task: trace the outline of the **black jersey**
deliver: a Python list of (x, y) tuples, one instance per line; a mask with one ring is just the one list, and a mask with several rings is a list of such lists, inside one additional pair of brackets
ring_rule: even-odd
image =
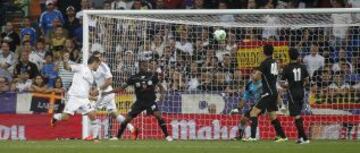
[(260, 64), (259, 71), (263, 72), (262, 73), (262, 84), (263, 94), (276, 95), (277, 95), (276, 82), (277, 82), (278, 68), (277, 62), (270, 57), (266, 59)]
[(291, 92), (292, 93), (296, 93), (303, 94), (304, 90), (304, 83), (305, 79), (309, 77), (309, 75), (304, 65), (297, 63), (289, 63), (284, 69), (282, 75), (282, 80), (286, 80), (288, 81), (289, 89)]
[(129, 85), (133, 85), (135, 89), (136, 100), (137, 102), (146, 104), (149, 103), (149, 104), (155, 101), (156, 100), (155, 87), (159, 82), (157, 76), (151, 73), (146, 73), (148, 72), (142, 73), (141, 72), (132, 76), (127, 80), (127, 84)]

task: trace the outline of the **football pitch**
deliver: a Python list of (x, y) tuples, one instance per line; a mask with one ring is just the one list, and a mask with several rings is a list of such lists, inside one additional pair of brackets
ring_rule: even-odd
[(98, 143), (75, 140), (63, 140), (59, 141), (0, 141), (0, 153), (115, 153), (119, 152), (124, 153), (141, 153), (139, 152), (148, 153), (237, 153), (241, 152), (246, 153), (359, 153), (360, 149), (360, 141), (327, 141), (323, 140), (313, 141), (309, 144), (299, 145), (294, 143), (294, 141), (290, 141), (283, 143), (277, 143), (270, 141), (249, 142), (233, 141), (176, 141), (170, 142), (155, 140), (133, 141), (109, 141), (103, 140)]

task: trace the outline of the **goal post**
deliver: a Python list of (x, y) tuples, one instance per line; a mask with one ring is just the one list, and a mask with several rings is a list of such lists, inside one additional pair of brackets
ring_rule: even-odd
[[(83, 59), (85, 63), (93, 51), (101, 51), (113, 74), (113, 86), (117, 87), (129, 76), (138, 71), (138, 59), (149, 59), (149, 71), (157, 73), (161, 83), (167, 88), (166, 99), (157, 103), (168, 125), (169, 132), (176, 139), (206, 139), (232, 139), (237, 133), (237, 128), (241, 114), (233, 114), (232, 110), (236, 108), (252, 72), (264, 58), (261, 47), (265, 44), (272, 44), (274, 48), (274, 57), (279, 63), (281, 68), (290, 61), (287, 51), (291, 48), (295, 48), (299, 50), (302, 60), (311, 76), (311, 83), (306, 88), (303, 111), (306, 133), (313, 139), (360, 139), (360, 74), (360, 8), (316, 8), (312, 9), (294, 9), (194, 10), (84, 10), (83, 19)], [(162, 133), (155, 120), (144, 113), (132, 122), (140, 131), (140, 139), (157, 139), (162, 137)], [(281, 97), (278, 114), (287, 135), (292, 139), (296, 139), (296, 130), (292, 119), (288, 114), (288, 96), (286, 90), (279, 88)], [(116, 101), (120, 112), (125, 114), (135, 99), (131, 88), (126, 92), (116, 96)], [(272, 139), (275, 135), (267, 117), (263, 114), (259, 121), (259, 138), (264, 139)], [(102, 125), (102, 132), (104, 137), (114, 134), (119, 126), (118, 122), (112, 121), (110, 128), (105, 115), (99, 115)], [(222, 29), (226, 31), (226, 41), (217, 41), (213, 36), (213, 32), (217, 29)], [(83, 136), (87, 135), (87, 130), (85, 125), (83, 131)], [(129, 133), (125, 133), (125, 138), (129, 138)], [(248, 104), (244, 109), (250, 109)]]

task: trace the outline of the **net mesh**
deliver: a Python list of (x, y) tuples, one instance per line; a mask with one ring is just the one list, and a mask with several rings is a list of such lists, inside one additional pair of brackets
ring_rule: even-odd
[[(151, 62), (149, 70), (157, 74), (167, 91), (165, 100), (158, 102), (171, 134), (177, 139), (230, 139), (237, 135), (237, 127), (242, 111), (238, 114), (231, 114), (232, 110), (237, 107), (252, 70), (263, 60), (262, 49), (262, 44), (272, 44), (275, 48), (274, 57), (282, 67), (289, 62), (288, 49), (292, 47), (300, 50), (301, 58), (312, 78), (312, 85), (307, 87), (303, 112), (304, 116), (306, 133), (313, 139), (358, 139), (358, 128), (360, 123), (359, 84), (359, 64), (360, 31), (358, 14), (292, 14), (262, 15), (250, 14), (240, 15), (236, 14), (218, 15), (111, 15), (111, 11), (108, 15), (90, 15), (88, 26), (89, 30), (90, 53), (94, 51), (103, 51), (105, 59), (113, 74), (113, 86), (117, 87), (129, 77), (138, 71), (138, 59), (147, 57)], [(140, 131), (140, 138), (159, 138), (163, 136), (155, 119), (143, 113), (132, 122)], [(291, 138), (296, 138), (296, 131), (292, 118), (288, 117), (287, 105), (288, 101), (287, 93), (284, 89), (278, 88), (281, 94), (280, 119), (287, 135)], [(135, 99), (132, 88), (128, 88), (126, 92), (117, 95), (116, 100), (119, 112), (126, 114)], [(259, 123), (259, 136), (264, 139), (272, 139), (275, 135), (269, 121), (266, 116), (261, 116)], [(109, 129), (106, 115), (99, 115), (104, 121), (104, 133), (115, 133), (120, 124), (113, 120)], [(213, 32), (217, 29), (223, 29), (227, 32), (226, 41), (216, 41), (213, 37)], [(129, 132), (124, 136), (129, 139)], [(249, 109), (249, 104), (244, 108)]]

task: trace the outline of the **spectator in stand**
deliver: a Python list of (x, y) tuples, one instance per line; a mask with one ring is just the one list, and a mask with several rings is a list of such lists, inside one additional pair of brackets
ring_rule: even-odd
[(351, 63), (346, 60), (345, 58), (341, 58), (340, 60), (339, 58), (339, 61), (333, 64), (332, 67), (332, 71), (334, 72), (338, 72), (343, 71), (342, 69), (342, 65), (345, 64), (346, 64), (350, 67), (350, 71), (352, 71), (352, 67)]
[(14, 31), (13, 23), (9, 21), (8, 23), (7, 21), (5, 28), (5, 32), (1, 33), (1, 36), (2, 40), (8, 42), (10, 46), (10, 51), (15, 52), (17, 48), (17, 46), (21, 43), (19, 35)]
[(28, 52), (30, 54), (34, 49), (30, 42), (30, 40), (26, 40), (22, 42), (22, 44), (21, 48), (16, 51), (16, 55), (18, 55), (22, 53), (23, 52)]
[(163, 66), (165, 70), (166, 69), (172, 64), (170, 63), (175, 63), (175, 61), (176, 61), (174, 56), (173, 55), (172, 50), (171, 52), (171, 47), (169, 46), (165, 46), (164, 49), (163, 53), (160, 57), (160, 65), (162, 68)]
[(245, 77), (249, 75), (245, 75), (240, 69), (235, 69), (233, 75), (232, 85), (233, 84), (235, 86), (234, 89), (238, 89), (240, 91), (243, 86), (245, 86), (245, 83), (247, 79)]
[(346, 47), (341, 47), (337, 50), (339, 51), (335, 51), (331, 53), (330, 52), (330, 57), (333, 61), (334, 59), (334, 62), (339, 62), (340, 59), (346, 59), (346, 61), (351, 61), (351, 57), (352, 55), (350, 54), (353, 54), (349, 51), (347, 51)]
[(59, 59), (60, 58), (65, 45), (66, 39), (66, 34), (63, 33), (65, 33), (63, 28), (61, 27), (57, 27), (55, 30), (54, 35), (51, 40), (51, 49), (55, 59)]
[(66, 14), (67, 12), (67, 8), (71, 7), (69, 6), (73, 7), (75, 12), (79, 11), (81, 8), (81, 0), (57, 0), (57, 2), (58, 10), (61, 11), (62, 14)]
[(163, 0), (164, 4), (164, 7), (167, 9), (175, 9), (182, 8), (183, 0)]
[(6, 77), (0, 76), (0, 94), (6, 92), (10, 91), (10, 87), (8, 79)]
[(70, 87), (72, 80), (72, 78), (74, 74), (73, 72), (68, 70), (64, 68), (64, 62), (68, 63), (70, 65), (76, 64), (75, 62), (70, 59), (70, 52), (66, 51), (63, 54), (61, 61), (56, 64), (55, 70), (59, 71), (58, 72), (59, 78), (61, 78), (64, 89), (66, 89), (66, 90)]
[(231, 54), (224, 54), (223, 60), (220, 64), (221, 70), (225, 72), (232, 73), (233, 73), (236, 67), (236, 65), (234, 61), (233, 61), (231, 56), (229, 55)]
[(0, 69), (0, 77), (5, 77), (8, 81), (9, 82), (13, 81), (12, 80), (12, 74), (8, 72), (8, 71), (1, 68)]
[(125, 10), (131, 7), (128, 7), (127, 3), (124, 2), (124, 0), (113, 0), (115, 1), (111, 2), (111, 9), (118, 10)]
[(345, 82), (343, 77), (341, 76), (344, 75), (340, 72), (339, 72), (335, 74), (334, 80), (329, 86), (329, 94), (331, 102), (335, 103), (338, 102), (344, 102), (344, 98), (346, 97), (348, 98), (351, 85)]
[(58, 10), (57, 10), (54, 2), (52, 1), (54, 0), (47, 0), (46, 2), (47, 10), (41, 14), (39, 22), (39, 26), (40, 26), (42, 34), (43, 34), (48, 38), (51, 31), (54, 27), (53, 23), (55, 19), (59, 20), (63, 25), (65, 22), (62, 13)]
[(230, 53), (226, 48), (226, 42), (224, 41), (222, 42), (218, 42), (217, 45), (216, 53), (215, 54), (216, 56), (219, 60), (221, 63), (223, 60), (224, 53), (225, 54), (230, 54)]
[(14, 78), (11, 85), (11, 89), (9, 90), (16, 92), (26, 92), (30, 90), (32, 84), (32, 80), (28, 77), (30, 76), (28, 72), (24, 71), (22, 72), (17, 75), (16, 74), (16, 78)]
[(310, 50), (310, 55), (305, 56), (303, 60), (304, 63), (310, 76), (313, 76), (313, 73), (317, 70), (325, 66), (325, 61), (324, 57), (319, 54), (319, 47), (318, 43), (314, 42), (315, 43), (312, 43)]
[(74, 31), (72, 35), (72, 39), (74, 40), (76, 45), (80, 47), (82, 47), (83, 37), (83, 32), (82, 21), (83, 23), (82, 19), (82, 16), (78, 18), (79, 20), (79, 25), (80, 23), (79, 27), (77, 27)]
[(31, 25), (31, 18), (29, 17), (25, 17), (23, 21), (23, 26), (25, 27), (21, 29), (20, 33), (21, 39), (22, 41), (26, 40), (26, 37), (31, 37), (29, 38), (31, 45), (34, 45), (36, 43), (37, 35), (36, 31)]
[[(21, 57), (18, 63), (16, 64), (14, 72), (14, 76), (15, 78), (19, 78), (19, 75), (26, 74), (28, 75), (29, 79), (33, 79), (35, 76), (39, 74), (38, 68), (37, 68), (36, 64), (33, 63), (29, 61), (29, 52), (22, 52), (21, 55)], [(25, 81), (27, 80), (22, 80)]]
[(59, 77), (55, 79), (55, 82), (54, 87), (49, 90), (51, 92), (53, 92), (58, 95), (62, 95), (62, 96), (64, 95), (66, 91), (64, 87), (63, 86), (62, 79)]
[[(76, 48), (75, 43), (73, 39), (67, 38), (69, 39), (66, 39), (65, 43), (65, 47), (63, 51), (64, 52), (70, 52), (68, 53), (73, 54), (73, 52), (75, 56), (73, 56), (77, 58), (72, 59), (72, 60), (80, 62), (80, 60), (81, 56), (76, 55), (80, 53), (80, 51)], [(74, 60), (75, 59), (77, 60)]]
[(237, 47), (238, 43), (237, 45), (238, 41), (237, 40), (235, 30), (237, 29), (231, 29), (230, 31), (229, 29), (228, 36), (226, 38), (226, 50), (230, 52), (231, 55), (235, 55), (233, 56), (234, 58), (237, 51)]
[(38, 69), (42, 69), (43, 65), (45, 61), (44, 62), (46, 52), (48, 51), (46, 50), (45, 49), (44, 39), (43, 41), (42, 39), (36, 42), (36, 47), (34, 51), (33, 50), (29, 56), (29, 61), (35, 63)]
[(330, 86), (333, 82), (333, 77), (334, 73), (332, 72), (330, 67), (325, 67), (322, 71), (320, 76), (319, 77), (316, 81), (318, 90), (317, 93), (319, 93), (321, 97), (322, 100), (326, 102), (331, 100), (331, 97), (329, 96), (330, 90)]
[(199, 66), (197, 63), (193, 62), (190, 67), (190, 72), (188, 72), (187, 77), (188, 82), (187, 83), (187, 90), (190, 91), (197, 91), (199, 87), (200, 83), (200, 79)]
[(221, 91), (225, 90), (227, 84), (226, 83), (226, 74), (224, 72), (218, 71), (214, 73), (214, 79), (212, 79), (213, 90), (217, 91)]
[(172, 78), (171, 83), (170, 81), (170, 86), (172, 91), (184, 91), (184, 90), (186, 86), (185, 87), (186, 83), (185, 85), (182, 74), (179, 70), (175, 70), (170, 77)]
[(0, 58), (0, 68), (10, 73), (12, 73), (15, 65), (16, 60), (14, 52), (11, 52), (10, 49), (10, 44), (7, 42), (3, 42), (1, 43)]
[(201, 35), (201, 39), (203, 43), (203, 47), (205, 47), (209, 45), (210, 43), (210, 38), (209, 29), (205, 28), (202, 28)]
[(79, 19), (74, 16), (76, 15), (75, 8), (73, 6), (69, 6), (66, 10), (66, 13), (67, 17), (65, 21), (64, 28), (68, 31), (70, 39), (71, 38), (72, 38), (76, 29), (79, 28), (80, 25), (81, 27)]
[(155, 2), (154, 3), (154, 7), (152, 8), (157, 9), (165, 9), (165, 5), (164, 0), (154, 0)]
[(35, 76), (33, 80), (32, 84), (29, 90), (30, 92), (39, 93), (48, 93), (49, 91), (49, 89), (45, 82), (45, 80), (42, 75), (39, 74)]
[(193, 9), (205, 9), (204, 4), (204, 0), (193, 0)]
[(199, 63), (203, 63), (205, 59), (207, 52), (204, 47), (203, 44), (202, 40), (199, 38), (195, 41), (194, 50), (193, 57), (192, 57), (194, 61), (194, 62)]
[[(344, 72), (345, 81), (351, 85), (354, 85), (360, 82), (360, 74), (353, 71), (351, 71), (353, 70), (349, 67), (352, 66), (346, 63), (342, 63), (341, 68), (342, 72)], [(355, 68), (356, 69), (355, 65), (353, 68), (353, 69)]]
[(248, 0), (247, 7), (247, 9), (256, 9), (257, 7), (257, 5), (256, 0)]
[(211, 72), (204, 70), (203, 70), (201, 74), (201, 81), (199, 87), (198, 85), (199, 90), (204, 91), (213, 91), (214, 87), (213, 89), (212, 79), (213, 81), (213, 76)]
[(161, 36), (159, 35), (155, 35), (152, 42), (151, 43), (151, 50), (157, 52), (157, 53), (160, 57), (163, 53), (164, 48), (165, 44), (165, 42), (163, 41)]
[(55, 83), (55, 80), (58, 76), (58, 71), (57, 73), (56, 68), (53, 59), (53, 55), (51, 53), (47, 53), (45, 56), (45, 62), (43, 68), (41, 69), (41, 73), (44, 78), (46, 79), (47, 85), (49, 87), (53, 87)]
[(178, 41), (176, 41), (176, 49), (180, 50), (183, 53), (188, 53), (191, 57), (193, 53), (193, 45), (188, 39), (188, 34), (187, 30), (182, 30), (180, 33), (180, 40)]
[(146, 2), (148, 1), (137, 0), (133, 0), (133, 3), (131, 7), (132, 10), (141, 10), (148, 9), (152, 9), (152, 7), (151, 3)]
[(77, 49), (75, 49), (71, 51), (70, 54), (70, 60), (75, 62), (76, 63), (81, 63), (82, 59), (82, 55), (80, 51)]
[(103, 4), (103, 9), (106, 10), (110, 10), (111, 8), (111, 3), (112, 2), (105, 0)]
[(83, 16), (83, 10), (92, 9), (93, 9), (92, 6), (92, 4), (90, 0), (81, 0), (81, 10), (76, 13), (76, 19), (77, 17), (80, 21)]

